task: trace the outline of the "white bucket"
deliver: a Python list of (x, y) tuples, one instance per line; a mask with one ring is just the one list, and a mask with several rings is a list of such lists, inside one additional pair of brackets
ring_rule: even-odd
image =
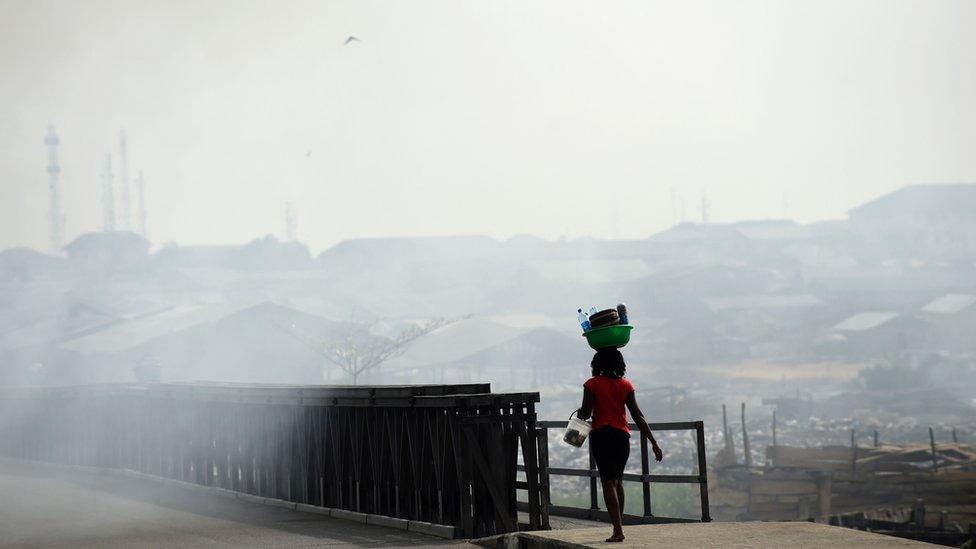
[(590, 422), (575, 417), (571, 417), (564, 435), (563, 440), (568, 444), (575, 447), (582, 447), (592, 427)]

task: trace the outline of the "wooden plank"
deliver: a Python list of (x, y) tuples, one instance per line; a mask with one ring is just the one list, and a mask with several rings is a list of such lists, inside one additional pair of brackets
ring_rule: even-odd
[(831, 446), (804, 448), (785, 446), (780, 445), (775, 447), (767, 447), (767, 455), (775, 456), (777, 464), (796, 461), (813, 462), (822, 460), (835, 461), (841, 461), (848, 464), (852, 458), (853, 452), (849, 446)]
[(817, 482), (806, 481), (772, 480), (758, 479), (752, 482), (750, 492), (755, 495), (816, 495), (818, 492)]

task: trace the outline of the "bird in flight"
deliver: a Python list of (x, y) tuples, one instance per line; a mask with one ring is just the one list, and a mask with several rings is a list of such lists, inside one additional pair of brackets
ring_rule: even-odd
[(343, 45), (347, 45), (354, 41), (360, 42), (361, 40), (354, 36), (348, 36)]

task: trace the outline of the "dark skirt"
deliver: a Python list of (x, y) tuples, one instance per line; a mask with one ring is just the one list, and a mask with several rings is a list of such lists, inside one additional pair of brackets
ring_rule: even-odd
[(630, 437), (628, 432), (606, 425), (592, 431), (590, 435), (591, 446), (601, 481), (621, 480), (626, 463), (629, 457), (629, 445)]

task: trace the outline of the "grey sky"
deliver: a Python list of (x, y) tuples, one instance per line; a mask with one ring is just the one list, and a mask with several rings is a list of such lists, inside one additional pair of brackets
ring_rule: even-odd
[[(860, 202), (908, 183), (976, 181), (976, 32), (976, 3), (931, 1), (605, 2), (578, 1), (240, 2), (0, 2), (0, 247), (47, 245), (47, 190), (43, 133), (50, 122), (60, 133), (67, 238), (101, 226), (99, 169), (104, 152), (117, 153), (119, 127), (128, 129), (131, 172), (146, 172), (150, 235), (155, 243), (233, 243), (284, 230), (284, 202), (296, 202), (300, 237), (316, 252), (342, 238), (362, 236), (456, 234), (642, 237), (671, 225), (671, 187), (689, 219), (698, 219), (701, 193), (707, 192), (713, 221), (781, 217), (786, 195), (789, 215), (803, 221), (836, 217)], [(349, 34), (362, 41), (342, 45)]]

